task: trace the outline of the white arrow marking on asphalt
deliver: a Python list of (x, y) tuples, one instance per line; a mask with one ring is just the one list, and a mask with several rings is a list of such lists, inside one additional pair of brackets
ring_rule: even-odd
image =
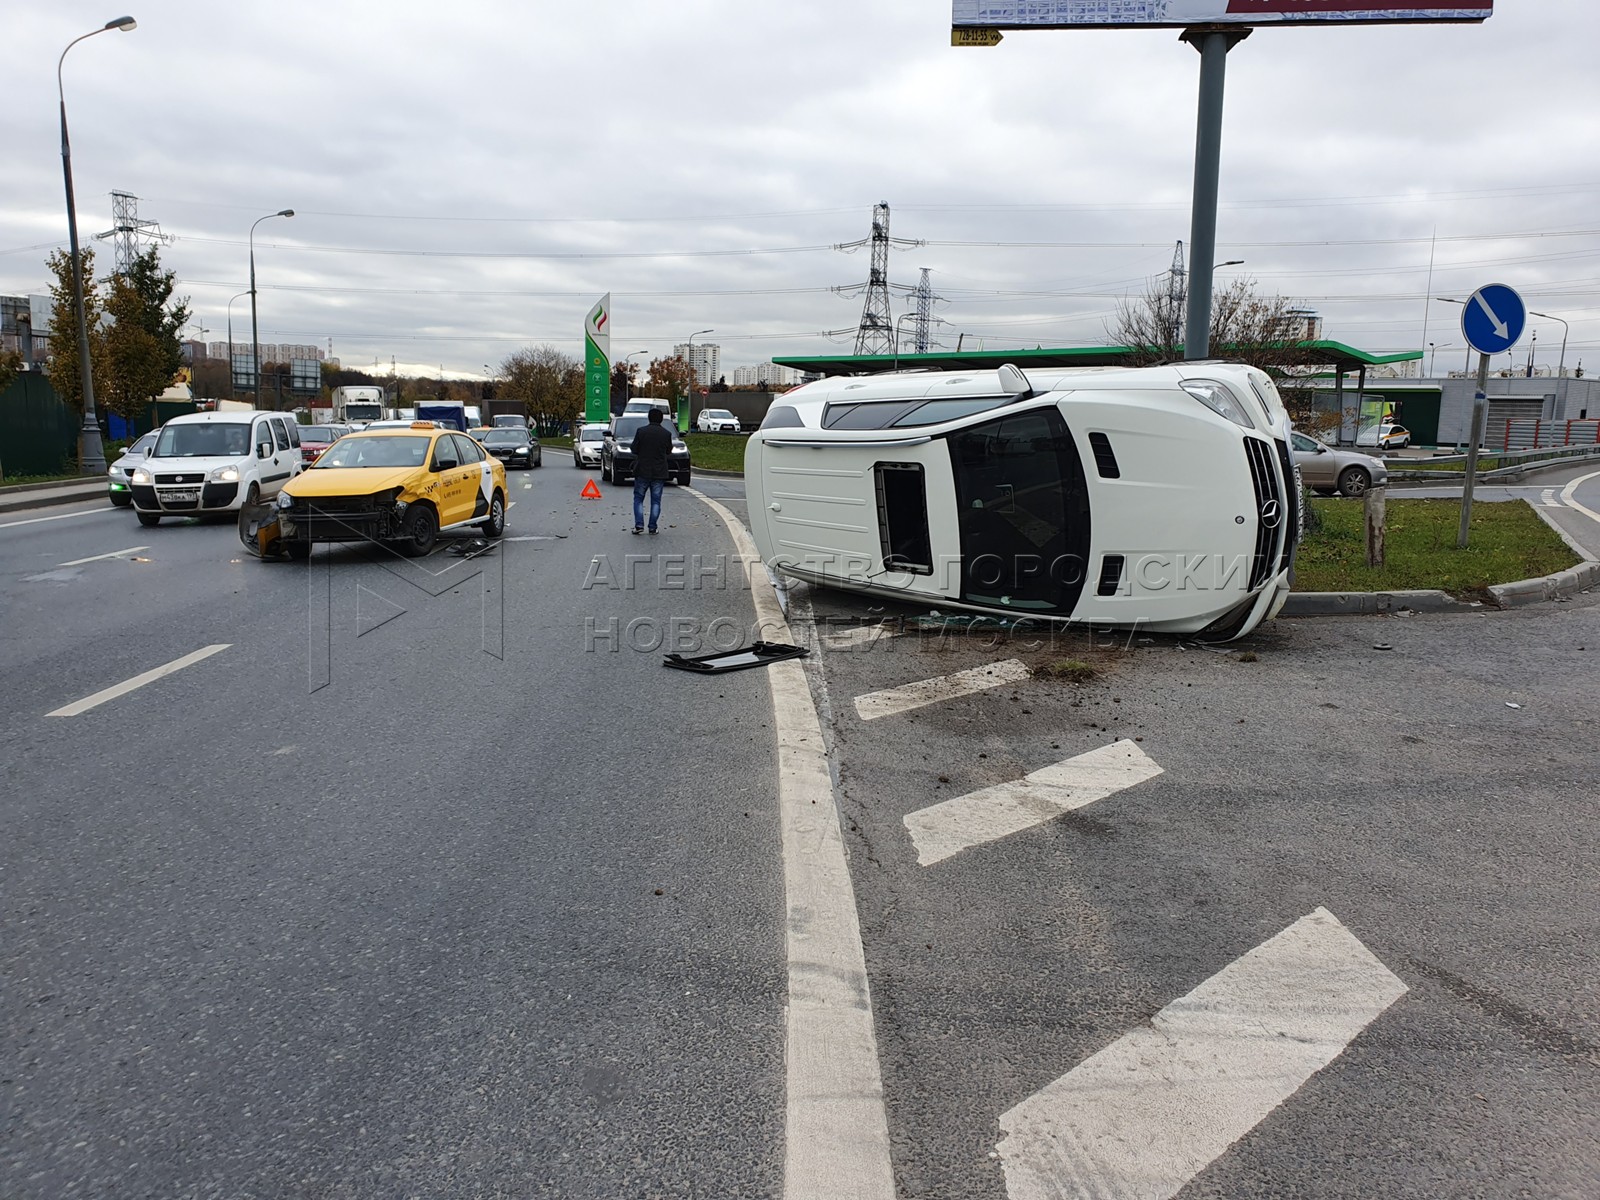
[(1162, 773), (1162, 769), (1131, 740), (1124, 739), (1048, 766), (1015, 781), (994, 785), (906, 815), (903, 819), (917, 850), (919, 865), (932, 865), (971, 847), (993, 841), (1049, 821), (1069, 811), (1081, 808)]
[(1509, 334), (1508, 326), (1502, 321), (1490, 306), (1482, 293), (1478, 292), (1474, 294), (1474, 298), (1481, 309), (1493, 324), (1497, 338), (1507, 338)]
[(45, 715), (53, 717), (72, 717), (126, 694), (157, 680), (185, 668), (228, 648), (231, 644), (213, 644), (179, 658), (73, 703), (61, 707)]
[(98, 561), (120, 558), (148, 549), (148, 546), (138, 546), (115, 552), (78, 559), (58, 564), (58, 567), (67, 567), (76, 566)]
[(1020, 660), (1006, 660), (989, 666), (973, 668), (952, 674), (869, 693), (855, 698), (854, 704), (861, 720), (871, 720), (1030, 678), (1029, 669)]
[(1319, 908), (1156, 1013), (1149, 1027), (1126, 1035), (999, 1118), (1006, 1137), (999, 1143), (1010, 1200), (1164, 1200), (1171, 1197), (1345, 1050), (1350, 1041), (1408, 990), (1406, 986), (1331, 914)]

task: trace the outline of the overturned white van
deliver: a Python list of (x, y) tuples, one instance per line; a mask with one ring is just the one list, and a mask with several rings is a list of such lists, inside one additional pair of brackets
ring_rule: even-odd
[(1209, 361), (1145, 368), (948, 371), (823, 379), (779, 396), (745, 451), (751, 533), (766, 563), (778, 572), (813, 583), (948, 609), (1230, 638), (1240, 637), (1277, 612), (1287, 596), (1300, 528), (1300, 491), (1288, 445), (1289, 420), (1270, 377), (1249, 365)]

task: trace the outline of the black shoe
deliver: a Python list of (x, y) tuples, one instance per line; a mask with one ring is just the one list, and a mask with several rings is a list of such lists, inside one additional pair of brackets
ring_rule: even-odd
[(649, 528), (649, 535), (657, 535), (660, 531), (656, 528)]
[(633, 535), (640, 535), (643, 531), (642, 527), (635, 526), (632, 530)]

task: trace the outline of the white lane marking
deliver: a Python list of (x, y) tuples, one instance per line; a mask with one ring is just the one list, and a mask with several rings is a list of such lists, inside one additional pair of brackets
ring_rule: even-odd
[(1558, 500), (1555, 488), (1546, 488), (1542, 490), (1541, 499), (1542, 506), (1549, 507), (1563, 507)]
[[(784, 1200), (893, 1200), (895, 1192), (870, 992), (856, 907), (820, 724), (802, 667), (793, 659), (766, 667), (774, 708), (787, 920), (786, 1109)], [(726, 525), (749, 583), (762, 640), (794, 641), (758, 552), (745, 529), (725, 506), (693, 488), (685, 490), (708, 505)]]
[(1071, 810), (1081, 808), (1162, 773), (1162, 769), (1131, 740), (1123, 739), (1037, 770), (1017, 780), (987, 787), (905, 815), (903, 820), (917, 850), (919, 865), (930, 866), (973, 846), (993, 841), (1054, 819)]
[(855, 698), (854, 704), (861, 720), (871, 720), (1027, 679), (1031, 673), (1020, 660), (1013, 659), (870, 693)]
[(821, 641), (829, 649), (848, 650), (864, 644), (868, 645), (876, 643), (877, 639), (896, 636), (895, 629), (886, 621), (875, 624), (864, 625), (837, 632), (826, 632), (821, 635)]
[(999, 1144), (1010, 1200), (1120, 1200), (1170, 1198), (1342, 1052), (1350, 1041), (1409, 989), (1330, 913), (1320, 907), (1156, 1013), (1149, 1027), (1131, 1032), (1000, 1117), (1005, 1137)]
[(515, 507), (517, 501), (510, 501), (506, 506), (506, 511), (509, 512), (509, 509)]
[(183, 656), (164, 665), (142, 673), (114, 686), (93, 694), (83, 699), (61, 707), (45, 715), (54, 717), (70, 717), (79, 715), (102, 704), (138, 689), (154, 681), (183, 669), (228, 648), (232, 644), (213, 644)]
[(1573, 480), (1562, 489), (1561, 498), (1566, 505), (1582, 513), (1600, 524), (1600, 514), (1579, 502), (1573, 497), (1578, 486), (1592, 479), (1600, 478), (1600, 472), (1593, 472)]
[(148, 546), (137, 546), (132, 548), (57, 564), (58, 567), (71, 567), (104, 560), (120, 558), (148, 549)]
[(0, 524), (0, 529), (18, 527), (48, 521), (67, 519), (89, 515), (95, 515), (118, 512), (114, 506), (101, 509), (93, 509), (80, 512), (59, 514)]

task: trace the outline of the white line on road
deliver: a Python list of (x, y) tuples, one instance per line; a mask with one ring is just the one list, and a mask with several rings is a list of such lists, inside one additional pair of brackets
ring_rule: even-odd
[(191, 653), (80, 700), (52, 711), (45, 715), (55, 717), (73, 717), (185, 668), (228, 648), (231, 644), (213, 644)]
[(855, 698), (854, 704), (861, 720), (871, 720), (1027, 679), (1031, 673), (1021, 661), (1013, 659), (866, 694)]
[(87, 510), (81, 512), (67, 513), (53, 515), (0, 524), (0, 529), (17, 527), (47, 521), (51, 521), (98, 514), (113, 513), (119, 510), (113, 507)]
[(98, 561), (120, 558), (148, 549), (148, 546), (137, 546), (130, 548), (105, 554), (83, 558), (57, 564), (58, 567), (67, 567), (76, 566)]
[(1562, 499), (1566, 505), (1582, 513), (1600, 524), (1600, 514), (1582, 504), (1573, 497), (1578, 486), (1592, 479), (1600, 477), (1600, 472), (1594, 472), (1573, 480), (1562, 489)]
[[(895, 1192), (870, 990), (856, 906), (820, 723), (802, 667), (793, 659), (766, 667), (773, 703), (778, 749), (778, 786), (784, 870), (788, 978), (784, 1200), (892, 1200)], [(725, 506), (692, 489), (724, 522), (749, 582), (762, 640), (794, 641), (775, 592), (747, 532)]]
[(1149, 1027), (1126, 1035), (999, 1118), (1006, 1137), (999, 1143), (1010, 1200), (1154, 1200), (1175, 1196), (1193, 1178), (1344, 1051), (1349, 1043), (1408, 989), (1326, 909), (1319, 908), (1156, 1013)]
[(911, 813), (902, 818), (917, 850), (919, 865), (930, 866), (973, 846), (993, 841), (1057, 818), (1066, 812), (1084, 807), (1162, 773), (1162, 769), (1131, 740), (1123, 739), (1037, 770), (1015, 781), (998, 784)]

